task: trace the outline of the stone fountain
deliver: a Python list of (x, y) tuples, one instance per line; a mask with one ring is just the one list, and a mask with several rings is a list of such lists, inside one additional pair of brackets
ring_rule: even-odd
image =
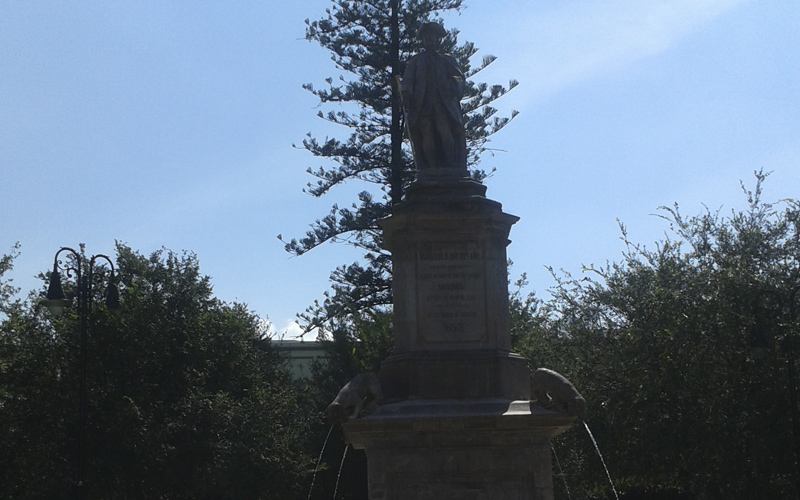
[[(350, 443), (367, 454), (369, 499), (373, 500), (553, 499), (550, 439), (571, 427), (577, 411), (552, 411), (531, 402), (531, 374), (525, 359), (511, 351), (509, 326), (506, 246), (511, 226), (520, 219), (503, 211), (500, 203), (486, 198), (486, 187), (469, 177), (459, 103), (464, 80), (452, 57), (438, 53), (434, 47), (445, 31), (439, 24), (427, 23), (419, 30), (426, 49), (410, 60), (401, 87), (408, 128), (417, 167), (417, 177), (389, 218), (381, 220), (384, 247), (392, 253), (395, 341), (393, 354), (383, 361), (377, 378), (381, 388), (365, 388), (360, 397), (379, 403), (370, 414), (344, 416), (343, 428)], [(554, 400), (569, 402), (570, 392), (565, 397), (552, 393)]]

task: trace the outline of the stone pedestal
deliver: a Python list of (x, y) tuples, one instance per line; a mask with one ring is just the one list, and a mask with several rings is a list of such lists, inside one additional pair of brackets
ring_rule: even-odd
[(381, 406), (373, 415), (343, 424), (346, 434), (354, 448), (366, 450), (368, 462), (370, 500), (553, 500), (553, 493), (550, 439), (570, 427), (575, 418), (534, 407), (527, 401), (484, 400), (432, 400), (397, 403)]
[(394, 307), (394, 322), (396, 334), (395, 353), (414, 351), (480, 349), (509, 349), (507, 265), (506, 249), (510, 228), (519, 218), (502, 212), (500, 204), (484, 197), (486, 186), (466, 178), (454, 183), (414, 184), (408, 191), (406, 199), (395, 207), (392, 216), (382, 221), (384, 247), (392, 252)]
[(392, 252), (395, 346), (393, 354), (383, 362), (379, 376), (387, 402), (410, 399), (481, 398), (527, 399), (529, 395), (529, 372), (524, 359), (510, 352), (506, 247), (511, 226), (519, 218), (503, 212), (500, 204), (485, 197), (486, 187), (470, 178), (446, 178), (429, 180), (424, 177), (410, 187), (403, 202), (396, 206), (391, 217), (382, 221), (384, 246)]
[(384, 247), (392, 252), (395, 344), (393, 354), (383, 362), (378, 375), (385, 400), (372, 415), (342, 424), (349, 441), (368, 455), (370, 500), (474, 500), (484, 499), (552, 500), (551, 438), (569, 428), (575, 418), (530, 406), (530, 374), (525, 359), (510, 351), (506, 246), (511, 226), (519, 219), (503, 212), (500, 204), (485, 197), (485, 185), (440, 168), (421, 171), (417, 180), (407, 191), (405, 200), (394, 207), (392, 216), (382, 221)]
[(510, 400), (528, 399), (530, 392), (530, 373), (525, 360), (520, 356), (505, 350), (434, 350), (425, 352), (420, 351), (408, 352), (393, 355), (383, 361), (379, 375), (383, 392), (387, 402), (408, 400), (445, 398), (450, 399), (498, 398)]

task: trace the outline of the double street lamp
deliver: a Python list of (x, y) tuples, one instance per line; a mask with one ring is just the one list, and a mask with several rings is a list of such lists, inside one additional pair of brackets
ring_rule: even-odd
[[(46, 298), (46, 306), (54, 316), (59, 316), (69, 304), (62, 287), (60, 266), (66, 271), (68, 277), (75, 276), (76, 282), (75, 291), (77, 299), (77, 312), (80, 322), (80, 362), (78, 441), (76, 453), (76, 462), (74, 484), (76, 498), (80, 499), (84, 498), (84, 483), (85, 453), (84, 449), (86, 412), (86, 352), (87, 334), (92, 305), (92, 293), (95, 277), (95, 265), (99, 259), (105, 260), (110, 268), (105, 297), (105, 304), (110, 310), (119, 306), (119, 294), (116, 284), (115, 270), (112, 260), (104, 254), (92, 255), (84, 265), (85, 256), (69, 247), (63, 247), (55, 254), (54, 263)], [(72, 256), (72, 260), (65, 263), (58, 259), (62, 252), (66, 252)]]

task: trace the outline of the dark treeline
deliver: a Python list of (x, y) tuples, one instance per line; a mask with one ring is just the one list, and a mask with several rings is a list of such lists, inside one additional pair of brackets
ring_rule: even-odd
[[(725, 214), (711, 211), (688, 218), (676, 206), (662, 209), (670, 235), (649, 249), (628, 240), (622, 226), (626, 249), (622, 261), (600, 269), (586, 269), (581, 279), (557, 275), (552, 300), (544, 302), (518, 292), (512, 296), (513, 334), (516, 348), (530, 359), (531, 367), (548, 366), (565, 374), (578, 386), (588, 401), (588, 422), (599, 442), (619, 489), (701, 499), (749, 498), (780, 499), (799, 497), (797, 384), (798, 324), (797, 309), (800, 272), (800, 203), (788, 199), (774, 205), (762, 201), (763, 173), (758, 172), (754, 191), (745, 191), (749, 208)], [(576, 429), (557, 440), (556, 448), (572, 498), (593, 497), (608, 488), (604, 472), (585, 432)]]
[[(663, 209), (672, 233), (649, 249), (627, 240), (622, 261), (600, 269), (588, 268), (580, 279), (558, 274), (549, 301), (524, 294), (524, 275), (511, 295), (512, 338), (516, 349), (529, 359), (531, 368), (550, 367), (568, 376), (588, 400), (588, 421), (623, 499), (795, 498), (798, 484), (797, 306), (800, 283), (800, 204), (792, 199), (769, 205), (761, 200), (764, 175), (759, 173), (745, 210), (685, 217), (676, 207)], [(316, 460), (330, 428), (320, 415), (340, 387), (356, 373), (376, 370), (392, 346), (391, 311), (366, 311), (339, 329), (323, 332), (329, 356), (316, 364), (312, 380), (292, 380), (260, 319), (244, 307), (215, 299), (194, 255), (159, 251), (146, 257), (120, 244), (115, 259), (121, 306), (113, 311), (102, 305), (103, 279), (97, 279), (87, 345), (85, 498), (154, 499), (307, 499)], [(7, 279), (16, 251), (0, 260), (0, 461), (0, 499), (70, 498), (73, 487), (77, 443), (80, 327), (74, 306), (55, 318), (44, 306), (45, 286), (25, 300), (18, 298)], [(554, 441), (560, 467), (555, 469), (556, 496), (576, 498), (607, 498), (611, 488), (587, 435), (579, 424)], [(333, 428), (311, 498), (331, 498), (338, 482), (339, 498), (366, 498), (366, 463), (363, 452), (350, 450), (339, 478), (344, 443), (340, 428)], [(64, 276), (65, 294), (74, 296), (74, 280)], [(108, 277), (101, 267), (96, 277)]]

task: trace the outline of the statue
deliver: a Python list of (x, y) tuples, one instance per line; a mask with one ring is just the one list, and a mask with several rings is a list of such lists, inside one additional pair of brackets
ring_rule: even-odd
[(447, 33), (439, 23), (427, 22), (418, 29), (417, 38), (423, 42), (424, 51), (412, 57), (409, 61), (400, 86), (405, 113), (407, 130), (409, 134), (416, 166), (418, 170), (438, 168), (458, 169), (463, 177), (468, 175), (466, 163), (466, 140), (460, 105), (465, 79), (454, 57), (436, 52), (436, 46)]

